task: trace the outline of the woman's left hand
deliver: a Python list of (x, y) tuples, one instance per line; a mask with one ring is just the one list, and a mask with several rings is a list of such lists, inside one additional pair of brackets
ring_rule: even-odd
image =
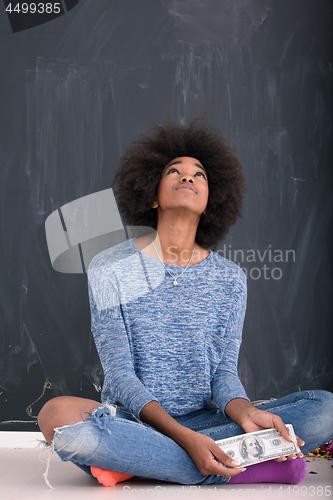
[[(289, 434), (286, 426), (280, 417), (274, 414), (257, 408), (251, 404), (244, 400), (235, 400), (231, 401), (227, 406), (229, 406), (228, 416), (233, 419), (230, 414), (231, 413), (237, 412), (237, 423), (248, 433), (271, 428), (275, 428), (279, 431), (283, 438), (290, 442), (293, 442)], [(303, 453), (299, 452), (296, 454), (292, 454), (287, 456), (281, 456), (275, 460), (279, 462), (286, 460), (290, 460), (303, 457)], [(306, 443), (296, 435), (298, 446), (301, 447)], [(236, 405), (243, 407), (236, 410)]]
[[(253, 409), (246, 417), (243, 421), (241, 425), (245, 432), (252, 432), (265, 429), (271, 428), (275, 428), (279, 431), (283, 438), (288, 441), (293, 442), (284, 423), (280, 417), (269, 412), (262, 410), (253, 407)], [(296, 454), (292, 454), (286, 457), (282, 456), (276, 459), (276, 461), (291, 460), (295, 458), (301, 458), (304, 454), (300, 452)], [(299, 447), (304, 446), (305, 443), (296, 435), (297, 442)]]

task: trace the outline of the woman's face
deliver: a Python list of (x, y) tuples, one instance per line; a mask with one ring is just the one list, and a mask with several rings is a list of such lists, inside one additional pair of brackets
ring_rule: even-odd
[(201, 163), (197, 159), (190, 157), (177, 157), (168, 163), (162, 173), (158, 189), (157, 195), (152, 205), (152, 208), (160, 208), (161, 210), (176, 209), (178, 208), (201, 215), (204, 211), (207, 205), (209, 192), (207, 175), (205, 170)]

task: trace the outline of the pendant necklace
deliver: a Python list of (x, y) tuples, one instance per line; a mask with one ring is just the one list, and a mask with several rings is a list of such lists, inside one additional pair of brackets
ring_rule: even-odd
[(161, 258), (156, 248), (154, 243), (153, 236), (152, 237), (152, 243), (156, 253), (159, 259), (163, 265), (165, 269), (171, 277), (173, 279), (173, 283), (174, 285), (178, 285), (178, 281), (179, 279), (187, 269), (189, 266), (191, 262), (194, 252), (195, 246), (195, 242), (194, 245), (193, 250), (189, 261), (187, 265), (180, 275), (176, 276), (178, 277), (173, 276), (171, 272), (166, 268), (165, 264)]

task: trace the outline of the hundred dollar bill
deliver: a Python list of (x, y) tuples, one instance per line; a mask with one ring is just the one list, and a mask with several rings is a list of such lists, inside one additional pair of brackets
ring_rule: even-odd
[(286, 441), (276, 429), (268, 429), (245, 434), (221, 440), (216, 441), (216, 444), (230, 457), (243, 467), (249, 465), (277, 458), (281, 456), (286, 456), (300, 452), (292, 424), (286, 424), (290, 436), (293, 442)]

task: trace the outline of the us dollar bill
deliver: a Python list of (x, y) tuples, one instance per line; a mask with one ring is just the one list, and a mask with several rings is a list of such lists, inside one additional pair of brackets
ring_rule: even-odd
[(242, 467), (277, 458), (281, 456), (286, 456), (300, 452), (292, 424), (286, 424), (289, 434), (293, 442), (286, 441), (276, 429), (268, 429), (245, 434), (221, 440), (215, 442), (222, 450), (225, 453)]

